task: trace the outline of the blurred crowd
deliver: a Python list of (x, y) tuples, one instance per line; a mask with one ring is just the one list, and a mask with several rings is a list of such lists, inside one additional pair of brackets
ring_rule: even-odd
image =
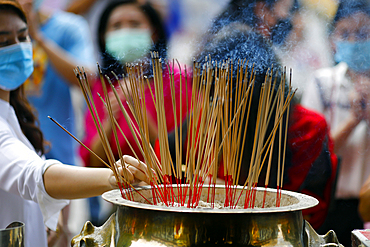
[[(293, 69), (292, 86), (298, 89), (289, 118), (288, 143), (290, 160), (287, 167), (286, 188), (315, 196), (321, 202), (315, 210), (303, 214), (320, 235), (334, 229), (343, 246), (350, 246), (351, 230), (364, 229), (370, 217), (370, 72), (370, 3), (365, 0), (253, 0), (63, 0), (19, 0), (27, 15), (29, 30), (33, 45), (34, 72), (25, 83), (25, 91), (29, 100), (37, 110), (41, 129), (49, 145), (45, 156), (74, 166), (103, 167), (99, 159), (82, 148), (67, 134), (46, 117), (51, 116), (68, 129), (104, 160), (108, 160), (91, 116), (73, 71), (76, 66), (83, 67), (90, 83), (99, 114), (104, 119), (103, 126), (108, 137), (112, 138), (112, 130), (105, 108), (97, 93), (103, 94), (103, 88), (97, 73), (96, 62), (101, 66), (102, 72), (115, 84), (125, 79), (126, 65), (139, 59), (144, 61), (144, 73), (150, 77), (151, 72), (150, 51), (158, 51), (161, 57), (170, 59), (174, 58), (191, 69), (193, 59), (200, 62), (208, 54), (220, 59), (257, 58), (251, 56), (250, 41), (260, 42), (257, 48), (270, 53), (261, 58), (261, 72), (267, 62)], [(114, 210), (112, 205), (103, 201), (99, 196), (74, 201), (64, 209), (60, 217), (60, 228), (62, 233), (49, 242), (51, 246), (68, 246), (71, 238), (79, 233), (85, 221), (89, 220), (96, 226), (102, 225)], [(113, 112), (127, 138), (118, 140), (125, 153), (134, 156), (133, 150), (140, 152), (118, 105), (112, 105)], [(147, 106), (150, 138), (154, 143), (157, 137), (155, 106), (149, 102)], [(173, 115), (168, 114), (167, 127), (170, 131), (174, 128)], [(184, 109), (182, 119), (186, 119), (187, 105), (178, 105)], [(169, 75), (165, 72), (164, 85), (169, 84)], [(184, 85), (182, 91), (191, 90), (191, 85)], [(176, 74), (175, 83), (181, 80), (182, 75)], [(163, 100), (172, 106), (170, 97)], [(113, 146), (113, 151), (117, 157), (118, 148)], [(145, 94), (150, 95), (150, 90), (146, 89)]]

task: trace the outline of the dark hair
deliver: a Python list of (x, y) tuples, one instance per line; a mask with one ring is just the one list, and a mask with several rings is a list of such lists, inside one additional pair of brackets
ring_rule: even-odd
[(250, 70), (253, 65), (256, 76), (261, 75), (263, 81), (264, 77), (268, 69), (272, 67), (272, 66), (276, 68), (281, 67), (277, 58), (271, 46), (271, 42), (267, 40), (260, 34), (254, 31), (244, 24), (240, 23), (232, 23), (222, 29), (215, 35), (213, 37), (212, 41), (208, 42), (195, 60), (199, 63), (204, 63), (209, 57), (213, 60), (221, 61), (229, 59), (235, 62), (245, 59), (249, 61), (248, 65)]
[[(232, 74), (236, 75), (237, 63), (244, 60), (248, 61), (247, 68), (250, 72), (254, 66), (255, 77), (255, 81), (250, 113), (248, 123), (244, 122), (243, 125), (248, 125), (248, 130), (246, 134), (246, 145), (243, 151), (242, 160), (243, 165), (240, 175), (240, 182), (243, 183), (247, 177), (251, 155), (254, 136), (254, 131), (249, 131), (255, 129), (259, 102), (259, 96), (262, 86), (265, 81), (265, 77), (270, 68), (274, 68), (273, 79), (277, 82), (276, 87), (271, 89), (273, 94), (276, 94), (281, 81), (281, 73), (282, 68), (276, 55), (271, 47), (270, 41), (266, 40), (262, 35), (246, 28), (246, 25), (233, 23), (218, 32), (214, 39), (209, 43), (205, 45), (205, 49), (196, 60), (201, 63), (206, 63), (206, 56), (211, 57), (211, 60), (224, 61), (228, 59), (232, 61), (234, 70)], [(274, 144), (274, 148), (272, 168), (276, 168), (278, 163), (278, 149), (279, 141), (276, 137)], [(291, 151), (287, 147), (286, 154), (287, 155), (285, 169), (288, 169), (291, 165)], [(270, 176), (270, 185), (276, 185), (276, 176)], [(267, 134), (272, 131), (274, 123), (270, 121)], [(260, 178), (260, 182), (264, 183), (263, 171)], [(284, 123), (288, 117), (285, 112)], [(246, 130), (243, 126), (241, 129)], [(265, 164), (264, 168), (268, 167)]]
[(116, 59), (112, 56), (106, 52), (105, 46), (104, 35), (106, 31), (107, 25), (108, 20), (112, 11), (117, 7), (121, 5), (128, 4), (137, 4), (137, 7), (143, 11), (143, 12), (148, 18), (157, 35), (158, 39), (154, 45), (151, 51), (157, 51), (162, 58), (166, 58), (167, 54), (167, 38), (162, 20), (159, 14), (148, 1), (144, 4), (140, 4), (135, 0), (115, 0), (110, 3), (103, 12), (100, 18), (98, 29), (98, 43), (100, 51), (102, 58), (102, 67), (103, 73), (108, 74), (112, 71), (119, 75), (124, 74), (124, 66)]
[(27, 138), (35, 149), (38, 154), (40, 155), (45, 154), (43, 133), (38, 126), (38, 120), (34, 114), (35, 110), (31, 106), (28, 101), (24, 91), (24, 87), (23, 85), (18, 88), (10, 92), (10, 104), (14, 109), (16, 115), (23, 133)]
[[(29, 103), (25, 94), (23, 85), (18, 88), (10, 92), (10, 96), (9, 103), (13, 107), (21, 128), (23, 133), (27, 138), (35, 149), (38, 154), (41, 155), (45, 153), (44, 142), (43, 134), (38, 126), (38, 120), (34, 114), (34, 110)], [(13, 11), (26, 23), (27, 23), (26, 17), (21, 9), (16, 6), (8, 4), (0, 4), (0, 10)]]
[(340, 20), (348, 17), (359, 12), (362, 12), (369, 16), (370, 16), (370, 5), (368, 1), (366, 0), (341, 0), (339, 3), (337, 11), (335, 16), (332, 22), (332, 27), (336, 27), (335, 26), (339, 20), (340, 22)]
[(0, 10), (6, 10), (6, 11), (10, 10), (15, 12), (21, 19), (23, 21), (27, 24), (27, 20), (25, 15), (21, 7), (18, 3), (14, 2), (14, 5), (9, 3), (4, 4), (0, 4)]
[[(258, 20), (254, 12), (255, 7), (258, 2), (262, 2), (266, 4), (271, 10), (274, 6), (279, 0), (232, 0), (226, 7), (224, 11), (215, 19), (211, 28), (210, 33), (214, 33), (218, 32), (221, 28), (234, 22), (238, 22), (249, 25), (252, 28), (256, 26)], [(298, 9), (299, 5), (298, 0), (294, 0), (294, 4), (292, 10), (292, 12)]]

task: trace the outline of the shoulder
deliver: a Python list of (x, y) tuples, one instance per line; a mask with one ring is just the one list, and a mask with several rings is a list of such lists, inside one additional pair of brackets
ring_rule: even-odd
[(291, 116), (290, 117), (290, 121), (289, 134), (294, 138), (295, 136), (299, 137), (299, 135), (303, 135), (308, 134), (306, 135), (321, 137), (325, 136), (328, 132), (328, 126), (325, 117), (321, 114), (306, 108), (298, 104), (293, 107)]
[(297, 104), (293, 106), (293, 108), (292, 113), (294, 118), (302, 118), (307, 120), (310, 119), (314, 119), (317, 121), (325, 121), (326, 123), (324, 115), (315, 111), (309, 109), (299, 104)]
[[(4, 151), (7, 146), (9, 146), (10, 143), (14, 143), (18, 142), (18, 140), (14, 134), (11, 127), (8, 122), (7, 122), (2, 118), (0, 116), (0, 149), (3, 149), (1, 151)], [(3, 152), (0, 152), (1, 153)]]
[(11, 106), (7, 102), (3, 101), (0, 98), (0, 110), (1, 108), (0, 115), (0, 133), (11, 132), (11, 128), (10, 124), (7, 120), (11, 115), (12, 117), (11, 111), (13, 111)]
[(0, 135), (4, 134), (5, 133), (10, 132), (10, 127), (8, 123), (1, 117), (0, 118)]

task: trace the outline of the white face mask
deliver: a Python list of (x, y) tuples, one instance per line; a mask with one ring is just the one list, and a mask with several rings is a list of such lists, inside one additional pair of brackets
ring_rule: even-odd
[(153, 45), (151, 37), (151, 32), (147, 29), (140, 29), (124, 28), (119, 30), (110, 32), (106, 36), (106, 48), (107, 52), (117, 59), (124, 63), (129, 63), (142, 58), (146, 56), (149, 52)]

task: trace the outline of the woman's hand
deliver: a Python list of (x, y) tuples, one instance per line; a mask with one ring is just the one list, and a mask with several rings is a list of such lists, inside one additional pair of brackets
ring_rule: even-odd
[[(110, 190), (118, 188), (116, 177), (114, 175), (112, 170), (108, 168), (91, 168), (70, 166), (58, 163), (48, 167), (43, 175), (45, 190), (50, 196), (56, 199), (71, 199), (86, 198), (100, 195)], [(150, 180), (148, 174), (148, 169), (145, 164), (130, 156), (125, 155), (121, 161), (116, 162), (117, 168), (122, 176), (124, 175), (127, 181), (133, 184), (143, 181), (149, 184)], [(151, 173), (157, 180), (157, 177), (153, 169)]]
[[(121, 175), (127, 179), (131, 184), (136, 184), (142, 181), (148, 184), (150, 184), (150, 179), (148, 173), (148, 169), (146, 164), (129, 155), (125, 155), (122, 160), (117, 161), (116, 164)], [(118, 186), (114, 175), (113, 172), (110, 178), (110, 182), (113, 188), (118, 188)], [(155, 174), (154, 170), (151, 174)]]

